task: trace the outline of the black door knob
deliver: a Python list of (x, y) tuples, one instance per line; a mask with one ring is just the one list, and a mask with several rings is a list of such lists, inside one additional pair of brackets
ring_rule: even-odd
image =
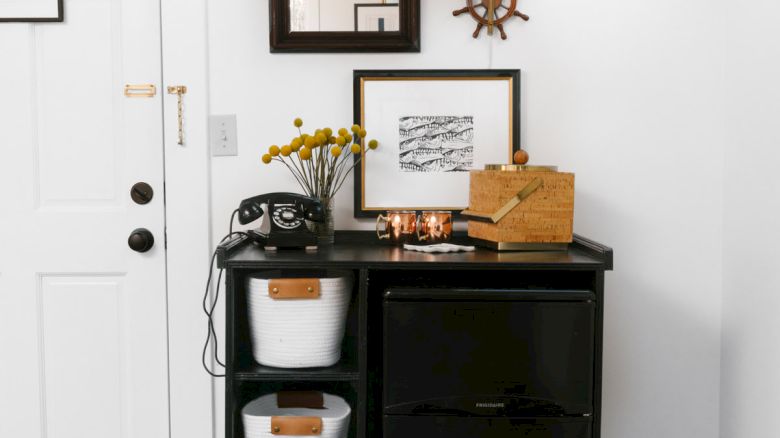
[(137, 252), (142, 253), (149, 251), (153, 247), (154, 243), (154, 238), (151, 232), (144, 228), (140, 228), (134, 230), (130, 235), (128, 239), (128, 244), (131, 249)]

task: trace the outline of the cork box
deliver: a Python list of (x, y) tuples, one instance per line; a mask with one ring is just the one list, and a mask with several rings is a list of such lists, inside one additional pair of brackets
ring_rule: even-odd
[[(574, 187), (574, 174), (554, 171), (514, 170), (471, 170), (470, 183), (470, 203), (467, 211), (477, 215), (486, 216), (493, 215), (494, 223), (490, 220), (468, 220), (468, 236), (491, 242), (522, 243), (571, 243), (573, 236)], [(503, 209), (504, 214), (498, 213)]]

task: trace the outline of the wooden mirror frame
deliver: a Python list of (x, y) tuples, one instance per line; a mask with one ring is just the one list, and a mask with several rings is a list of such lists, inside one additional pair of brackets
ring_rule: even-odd
[(400, 32), (290, 32), (290, 15), (289, 0), (269, 0), (270, 16), (270, 49), (272, 53), (288, 53), (357, 52), (420, 52), (420, 0), (398, 0), (399, 6), (399, 22)]

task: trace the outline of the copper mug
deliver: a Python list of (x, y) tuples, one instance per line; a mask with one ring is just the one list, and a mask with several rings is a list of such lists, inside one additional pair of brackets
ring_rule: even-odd
[[(388, 211), (386, 217), (380, 214), (377, 218), (376, 226), (377, 236), (380, 240), (388, 239), (395, 243), (406, 243), (412, 241), (417, 231), (417, 216), (415, 211)], [(382, 222), (385, 225), (382, 227)]]
[(452, 231), (453, 225), (451, 212), (447, 211), (423, 211), (419, 218), (419, 223), (417, 227), (417, 237), (420, 242), (429, 243), (440, 243), (449, 241), (452, 236)]

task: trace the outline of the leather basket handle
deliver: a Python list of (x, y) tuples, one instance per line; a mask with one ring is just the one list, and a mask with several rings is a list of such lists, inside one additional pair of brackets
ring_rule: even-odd
[(322, 434), (322, 417), (304, 417), (282, 416), (276, 416), (271, 418), (271, 432), (273, 435), (296, 436), (317, 436)]
[(303, 278), (290, 278), (286, 279), (270, 279), (268, 289), (269, 296), (273, 299), (316, 299), (320, 297), (320, 283), (319, 279)]
[[(275, 416), (271, 418), (271, 433), (274, 435), (297, 436), (317, 436), (322, 434), (322, 417), (294, 416)], [(324, 396), (322, 392), (316, 391), (281, 391), (277, 393), (277, 408), (295, 408), (324, 409)]]

